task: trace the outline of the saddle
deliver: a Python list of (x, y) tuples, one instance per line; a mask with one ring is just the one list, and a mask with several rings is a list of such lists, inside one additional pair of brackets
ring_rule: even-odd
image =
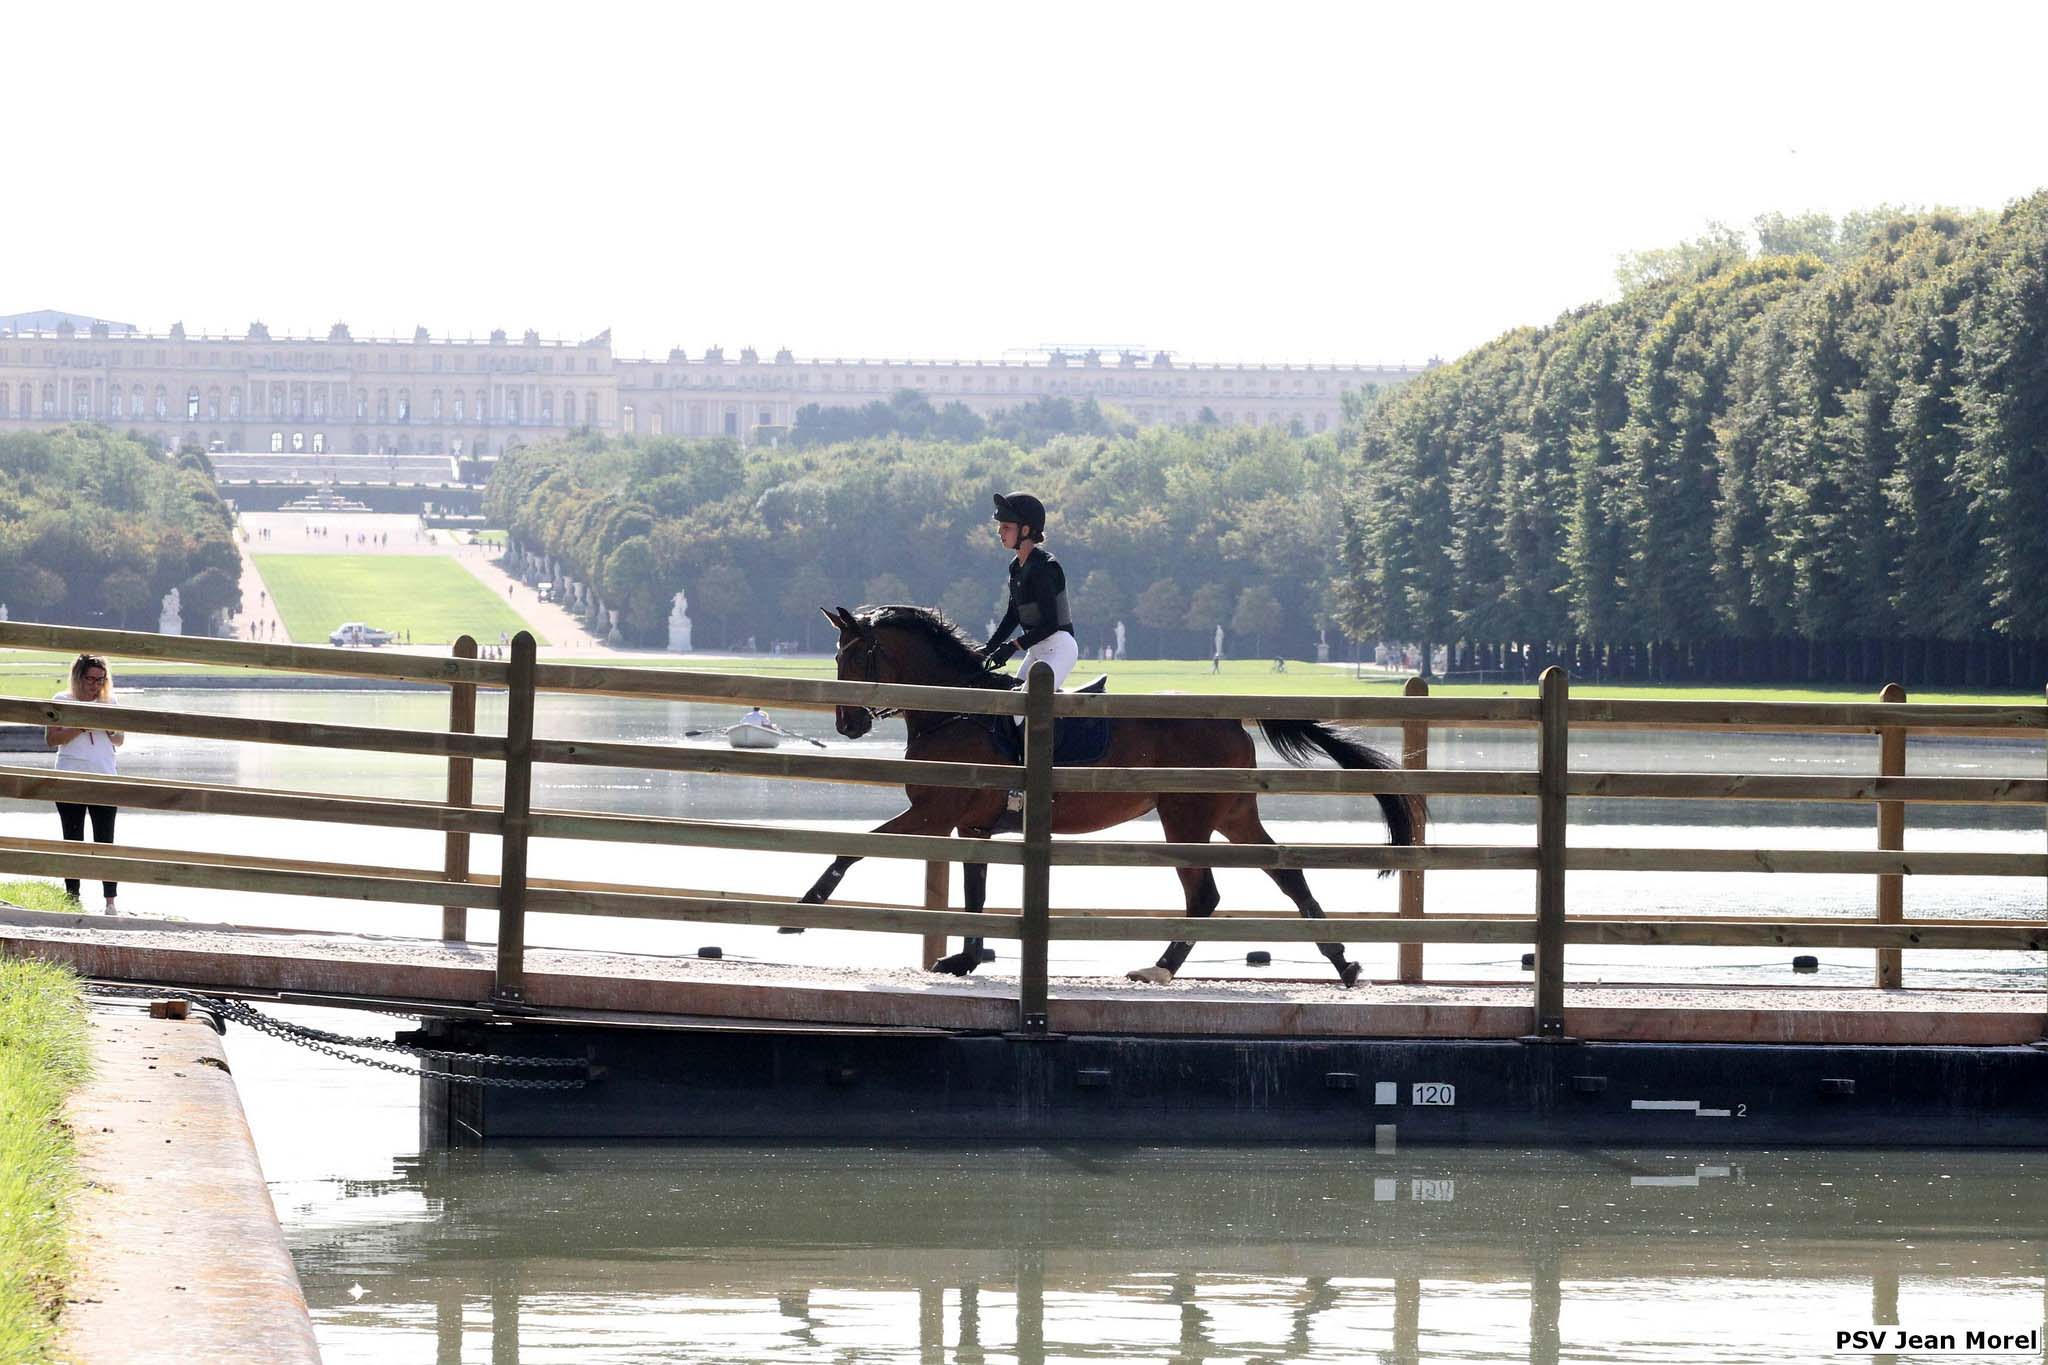
[[(1106, 717), (1074, 717), (1054, 720), (1054, 765), (1059, 766), (1086, 766), (1099, 763), (1106, 754), (1110, 743), (1113, 721)], [(1023, 762), (1022, 721), (1000, 716), (982, 717), (999, 752), (1007, 763)], [(1068, 690), (1077, 693), (1102, 693), (1106, 691), (1107, 675), (1100, 675), (1081, 687)]]

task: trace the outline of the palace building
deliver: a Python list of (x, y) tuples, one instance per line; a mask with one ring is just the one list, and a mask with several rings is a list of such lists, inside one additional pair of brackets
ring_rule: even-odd
[(220, 452), (486, 456), (583, 427), (629, 434), (771, 438), (789, 429), (805, 404), (856, 407), (911, 389), (938, 406), (957, 401), (983, 417), (1041, 398), (1092, 398), (1116, 404), (1140, 424), (1186, 423), (1207, 412), (1224, 425), (1298, 425), (1305, 431), (1331, 430), (1340, 422), (1344, 392), (1364, 385), (1396, 385), (1421, 371), (1415, 366), (1182, 363), (1168, 353), (1077, 348), (997, 361), (798, 358), (784, 349), (765, 361), (750, 347), (729, 360), (717, 346), (694, 358), (676, 349), (665, 360), (616, 358), (608, 332), (576, 342), (494, 331), (484, 340), (433, 337), (422, 327), (410, 338), (355, 338), (343, 323), (323, 337), (272, 337), (260, 322), (240, 336), (190, 334), (178, 323), (160, 335), (106, 320), (46, 311), (0, 317), (0, 431), (87, 420)]

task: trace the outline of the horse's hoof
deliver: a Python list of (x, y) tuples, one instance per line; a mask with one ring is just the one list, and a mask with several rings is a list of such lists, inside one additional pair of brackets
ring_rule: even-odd
[(974, 970), (979, 961), (979, 957), (972, 957), (963, 952), (939, 959), (932, 963), (928, 970), (964, 977)]
[(801, 926), (783, 926), (778, 928), (777, 932), (784, 935), (799, 934), (805, 932), (805, 928)]
[(1347, 962), (1338, 968), (1339, 975), (1343, 986), (1348, 989), (1355, 987), (1362, 973), (1361, 964), (1354, 962)]
[(1125, 977), (1131, 981), (1144, 984), (1161, 985), (1170, 984), (1174, 978), (1174, 974), (1166, 968), (1155, 966), (1128, 971)]

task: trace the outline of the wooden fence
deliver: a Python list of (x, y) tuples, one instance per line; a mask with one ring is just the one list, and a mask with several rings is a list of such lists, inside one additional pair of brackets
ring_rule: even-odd
[[(1401, 979), (1419, 980), (1425, 943), (1535, 944), (1532, 1036), (1562, 1036), (1566, 945), (1817, 946), (1877, 949), (1876, 985), (1898, 986), (1904, 948), (2048, 950), (2048, 919), (1908, 919), (1903, 912), (1904, 876), (2030, 877), (2048, 888), (2048, 853), (1904, 852), (1903, 807), (1914, 802), (2048, 806), (2048, 769), (2038, 778), (1907, 777), (1905, 739), (1911, 733), (2048, 739), (2048, 707), (1909, 704), (1895, 687), (1876, 703), (1572, 700), (1562, 670), (1547, 670), (1535, 699), (1431, 698), (1417, 680), (1403, 697), (1056, 694), (1042, 669), (1015, 693), (538, 662), (530, 635), (515, 637), (508, 662), (480, 661), (467, 638), (446, 658), (0, 622), (0, 646), (255, 668), (445, 685), (451, 691), (448, 729), (423, 731), (248, 718), (0, 697), (0, 721), (431, 756), (447, 760), (447, 799), (434, 803), (0, 767), (0, 796), (443, 831), (447, 848), (441, 872), (18, 838), (0, 840), (0, 872), (442, 906), (442, 936), (464, 938), (469, 908), (498, 913), (495, 998), (508, 1006), (523, 1000), (526, 914), (580, 914), (922, 934), (927, 957), (944, 935), (1020, 940), (1019, 1028), (1045, 1029), (1052, 940), (1311, 942), (1330, 938), (1398, 944)], [(1053, 800), (1071, 791), (1257, 792), (1330, 796), (1390, 793), (1524, 798), (1536, 803), (1535, 845), (1199, 844), (1050, 839)], [(908, 783), (1025, 791), (1022, 841), (789, 829), (772, 825), (542, 809), (532, 806), (532, 769), (537, 762), (903, 786)], [(1022, 767), (540, 738), (532, 730), (538, 692), (660, 700), (767, 703), (823, 710), (839, 704), (1022, 716), (1026, 743)], [(526, 853), (533, 837), (913, 859), (927, 863), (924, 905), (816, 904), (689, 890), (529, 878)], [(1400, 726), (1405, 760), (1400, 770), (1053, 768), (1050, 743), (1054, 716), (1304, 719)], [(1392, 869), (1402, 874), (1397, 912), (1336, 912), (1323, 922), (1264, 912), (1161, 923), (1168, 911), (1050, 910), (1052, 868), (1068, 866)], [(1875, 803), (1878, 847), (1868, 851), (1585, 847), (1567, 843), (1569, 802), (1586, 797)], [(1569, 873), (1618, 870), (1872, 875), (1876, 892), (1869, 917), (1662, 917), (1566, 912)], [(1873, 777), (1569, 771), (1569, 732), (1594, 727), (1654, 730), (1845, 732), (1878, 736), (1879, 773)], [(1426, 914), (1426, 872), (1476, 869), (1533, 871), (1537, 890), (1528, 913)], [(1535, 729), (1534, 770), (1447, 770), (1428, 766), (1428, 732), (1434, 727)], [(948, 863), (1021, 864), (1022, 908), (973, 914), (947, 908)], [(508, 691), (506, 734), (475, 734), (477, 687)], [(473, 801), (475, 761), (504, 763), (502, 804)], [(469, 867), (470, 835), (499, 835), (502, 863), (494, 877)]]

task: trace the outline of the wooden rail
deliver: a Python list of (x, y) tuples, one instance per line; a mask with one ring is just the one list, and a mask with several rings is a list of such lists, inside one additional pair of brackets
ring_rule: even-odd
[[(1333, 913), (1346, 939), (1398, 944), (1401, 979), (1420, 980), (1425, 943), (1535, 944), (1531, 1039), (1562, 1036), (1566, 946), (1590, 944), (1876, 948), (1876, 984), (1898, 987), (1904, 949), (2048, 950), (2048, 920), (1909, 920), (1902, 894), (1908, 876), (2048, 877), (2048, 854), (1904, 851), (1904, 807), (1916, 803), (2048, 806), (2048, 778), (1907, 777), (1908, 736), (1949, 733), (2040, 742), (2048, 733), (2048, 707), (1909, 704), (1895, 687), (1873, 704), (1571, 700), (1563, 671), (1546, 670), (1536, 699), (1430, 697), (1418, 679), (1401, 698), (1057, 695), (1040, 669), (1015, 693), (578, 665), (538, 664), (530, 635), (519, 635), (507, 663), (475, 660), (473, 642), (448, 659), (0, 622), (0, 646), (106, 652), (120, 657), (411, 681), (449, 688), (447, 731), (332, 725), (119, 706), (0, 697), (0, 720), (435, 757), (448, 761), (447, 801), (436, 803), (81, 774), (0, 764), (0, 796), (436, 831), (447, 841), (440, 873), (261, 857), (0, 838), (0, 871), (441, 906), (443, 938), (464, 938), (471, 908), (498, 912), (494, 1002), (509, 1010), (523, 1001), (525, 916), (537, 912), (915, 933), (929, 959), (947, 934), (1020, 940), (1019, 1030), (1045, 1031), (1050, 942), (1156, 940), (1168, 934), (1167, 911), (1051, 910), (1054, 866), (1395, 870), (1402, 875), (1397, 913)], [(535, 737), (534, 705), (541, 691), (645, 699), (922, 708), (1022, 718), (1023, 765), (922, 762)], [(790, 828), (723, 821), (556, 810), (531, 805), (536, 762), (897, 786), (1023, 787), (1021, 842)], [(1318, 796), (1447, 795), (1533, 801), (1533, 845), (1190, 844), (1049, 838), (1053, 808), (1062, 792), (1244, 792)], [(533, 837), (914, 859), (927, 865), (922, 906), (834, 903), (527, 877), (525, 852)], [(1070, 715), (1342, 720), (1400, 726), (1403, 767), (1393, 770), (1054, 768), (1049, 760), (1053, 717)], [(1581, 799), (1824, 801), (1876, 805), (1875, 850), (1570, 847), (1569, 802)], [(1713, 919), (1569, 914), (1570, 874), (1648, 871), (1871, 875), (1876, 893), (1871, 917)], [(1879, 736), (1876, 775), (1571, 772), (1567, 738), (1573, 728), (1852, 732)], [(1537, 892), (1530, 914), (1427, 914), (1427, 871), (1533, 871)], [(1430, 729), (1535, 728), (1535, 770), (1479, 771), (1429, 768)], [(1263, 913), (1171, 922), (1171, 936), (1193, 941), (1311, 943), (1330, 936), (1332, 925)], [(947, 908), (948, 865), (968, 861), (1022, 866), (1022, 910), (971, 915)], [(478, 688), (508, 690), (507, 734), (474, 734)], [(502, 863), (495, 876), (470, 869), (468, 839), (478, 832), (499, 835)], [(474, 802), (476, 760), (504, 763), (503, 803)]]

